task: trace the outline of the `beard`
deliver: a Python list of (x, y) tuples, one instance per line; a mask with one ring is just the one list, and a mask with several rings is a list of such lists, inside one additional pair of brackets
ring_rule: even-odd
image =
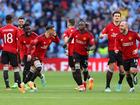
[(123, 35), (124, 33), (125, 35), (126, 31), (125, 29), (121, 29), (120, 31)]
[(23, 28), (23, 25), (19, 25), (20, 28)]

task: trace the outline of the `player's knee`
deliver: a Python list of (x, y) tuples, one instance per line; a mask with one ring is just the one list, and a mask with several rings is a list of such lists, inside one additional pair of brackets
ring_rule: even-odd
[(13, 68), (14, 72), (19, 72), (20, 71), (19, 67), (15, 67)]
[(74, 67), (72, 67), (71, 70), (73, 72), (75, 72), (76, 71)]
[(35, 60), (37, 61), (34, 61), (34, 65), (36, 68), (41, 67), (42, 67), (42, 65), (40, 61), (39, 60)]
[(115, 67), (115, 65), (116, 64), (112, 63), (110, 64), (109, 65), (109, 70), (113, 72)]
[(4, 65), (3, 68), (4, 71), (8, 71), (9, 67), (8, 65)]
[(75, 69), (80, 69), (80, 64), (79, 63), (75, 63)]
[(138, 71), (138, 69), (134, 67), (131, 67), (130, 70), (131, 73), (137, 73)]
[(124, 67), (121, 65), (120, 64), (119, 71), (122, 75), (123, 74), (125, 73)]

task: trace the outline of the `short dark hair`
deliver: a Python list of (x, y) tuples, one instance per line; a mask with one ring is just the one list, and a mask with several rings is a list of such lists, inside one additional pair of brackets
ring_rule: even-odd
[(47, 25), (46, 27), (46, 31), (50, 29), (54, 28), (54, 25)]
[(74, 26), (75, 24), (75, 19), (68, 19), (68, 21), (70, 24), (70, 25)]
[(26, 19), (22, 16), (21, 16), (17, 18), (19, 19), (17, 20), (21, 19), (25, 20)]
[(23, 26), (24, 29), (26, 26), (30, 26), (30, 24), (27, 20)]
[(117, 11), (116, 11), (112, 13), (112, 17), (113, 16), (116, 14), (120, 14), (121, 17), (121, 12)]
[(12, 21), (12, 15), (7, 15), (6, 17), (6, 21)]
[(78, 23), (78, 26), (82, 21), (86, 26), (87, 23), (84, 19), (80, 19)]

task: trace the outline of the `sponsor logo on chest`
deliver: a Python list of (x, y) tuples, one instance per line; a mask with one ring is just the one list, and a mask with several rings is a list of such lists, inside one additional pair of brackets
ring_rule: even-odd
[(113, 33), (112, 32), (111, 37), (116, 37), (117, 35), (117, 33)]

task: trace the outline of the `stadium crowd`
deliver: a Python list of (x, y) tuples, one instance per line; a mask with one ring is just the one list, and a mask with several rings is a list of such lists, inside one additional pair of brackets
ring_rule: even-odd
[[(140, 1), (138, 0), (0, 0), (0, 27), (4, 25), (5, 25), (5, 16), (8, 14), (12, 14), (14, 17), (14, 24), (17, 25), (17, 21), (18, 17), (23, 16), (31, 22), (32, 28), (36, 33), (41, 34), (45, 32), (45, 26), (48, 24), (53, 24), (59, 37), (63, 38), (61, 37), (66, 28), (66, 20), (69, 18), (74, 18), (77, 20), (81, 18), (85, 19), (89, 24), (89, 29), (93, 34), (95, 37), (97, 41), (97, 47), (94, 53), (92, 51), (91, 53), (91, 57), (95, 57), (98, 58), (102, 57), (106, 57), (108, 56), (108, 52), (107, 39), (98, 40), (98, 37), (101, 31), (104, 27), (111, 19), (111, 13), (116, 10), (119, 10), (122, 14), (122, 18), (123, 20), (127, 20), (130, 27), (130, 28), (139, 33), (140, 33)], [(64, 42), (61, 40), (59, 44), (52, 44), (49, 49), (49, 50), (46, 55), (49, 57), (66, 57), (65, 52), (62, 46)]]

